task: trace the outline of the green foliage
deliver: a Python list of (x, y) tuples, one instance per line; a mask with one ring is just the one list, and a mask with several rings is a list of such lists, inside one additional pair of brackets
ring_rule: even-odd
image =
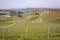
[[(50, 40), (51, 39), (51, 40), (58, 40), (59, 38), (58, 39), (54, 37), (52, 38), (52, 37), (50, 37), (48, 38), (48, 36), (50, 36), (51, 34), (54, 35), (54, 33), (56, 33), (57, 32), (60, 33), (60, 31), (59, 31), (60, 29), (58, 29), (58, 23), (57, 26), (55, 24), (52, 24), (52, 23), (34, 23), (33, 25), (32, 23), (20, 23), (20, 24), (18, 24), (16, 23), (16, 25), (14, 25), (13, 27), (11, 27), (12, 29), (8, 28), (8, 29), (5, 29), (5, 32), (6, 34), (4, 34), (4, 36), (5, 38), (4, 38), (5, 40)], [(28, 32), (27, 35), (25, 34), (26, 33), (26, 27), (28, 27)], [(48, 28), (49, 28), (49, 31), (48, 31)], [(8, 29), (10, 29), (9, 31)], [(49, 35), (48, 32), (49, 32)], [(24, 26), (23, 25), (24, 25)], [(13, 30), (12, 29), (13, 29)], [(58, 31), (59, 31), (59, 32)], [(7, 35), (6, 35), (7, 34)]]
[(0, 22), (9, 22), (13, 20), (12, 18), (8, 17), (6, 18), (0, 19)]
[(18, 40), (16, 39), (20, 38), (20, 36), (16, 34), (11, 35), (7, 34), (4, 35), (4, 40)]
[(0, 13), (0, 15), (6, 15), (1, 13)]
[[(4, 35), (2, 35), (2, 36), (4, 36), (4, 38), (5, 40), (60, 40), (60, 38), (56, 36), (59, 36), (60, 33), (60, 23), (57, 24), (57, 23), (50, 23), (50, 22), (48, 22), (46, 23), (46, 22), (42, 22), (42, 23), (32, 23), (29, 21), (27, 22), (22, 21), (22, 19), (20, 19), (18, 17), (19, 21), (17, 21), (15, 25), (13, 25), (12, 27), (6, 28), (4, 29)], [(60, 17), (59, 15), (60, 15), (58, 11), (58, 14), (53, 13), (45, 15), (42, 17), (44, 20), (47, 19), (48, 20), (54, 19)], [(38, 18), (38, 16), (33, 16), (29, 20), (36, 20)], [(28, 31), (26, 36), (26, 28), (28, 27)], [(3, 34), (3, 32), (2, 31), (0, 31), (0, 34)], [(1, 39), (4, 39), (1, 37), (1, 35), (0, 36)], [(59, 34), (56, 35), (56, 33), (59, 33)], [(7, 18), (7, 19), (10, 19), (10, 18)], [(0, 30), (3, 30), (3, 29), (0, 29)], [(52, 37), (55, 36), (55, 37)], [(44, 18), (46, 18), (44, 19)], [(6, 20), (6, 19), (5, 19)], [(58, 20), (57, 21), (58, 21)], [(22, 21), (22, 22), (21, 21)], [(55, 35), (54, 35), (55, 34)], [(52, 36), (51, 36), (52, 35)]]
[(11, 11), (10, 16), (15, 16), (16, 15), (16, 11)]
[(18, 12), (14, 11), (11, 11), (10, 15), (13, 16), (23, 17), (22, 16), (23, 12), (17, 11)]
[(33, 16), (28, 20), (34, 20), (38, 19), (38, 16)]
[(0, 20), (0, 27), (5, 26), (7, 26), (11, 24), (16, 20), (11, 17), (6, 17), (1, 19)]
[(20, 12), (20, 10), (17, 14), (18, 17), (22, 17), (23, 16), (23, 12)]

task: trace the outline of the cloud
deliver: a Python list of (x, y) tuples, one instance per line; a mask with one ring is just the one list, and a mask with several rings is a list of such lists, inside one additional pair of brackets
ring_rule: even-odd
[(1, 1), (0, 2), (0, 6), (1, 4), (0, 8), (23, 8), (36, 7), (58, 7), (56, 8), (60, 7), (60, 0), (3, 0)]

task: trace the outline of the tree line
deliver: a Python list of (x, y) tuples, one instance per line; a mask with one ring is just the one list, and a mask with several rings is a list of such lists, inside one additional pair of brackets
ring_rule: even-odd
[(17, 11), (11, 11), (10, 15), (11, 17), (14, 16), (22, 17), (23, 16), (23, 12)]

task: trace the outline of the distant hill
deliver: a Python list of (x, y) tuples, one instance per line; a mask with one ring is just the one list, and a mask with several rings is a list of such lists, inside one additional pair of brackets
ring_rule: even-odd
[[(8, 9), (7, 11), (14, 11), (14, 12), (17, 12), (17, 13), (21, 11), (22, 12), (24, 13), (23, 16), (26, 19), (28, 18), (29, 19), (31, 17), (32, 20), (34, 18), (35, 21), (38, 18), (32, 15), (35, 15), (35, 13), (39, 13), (39, 15), (38, 16), (41, 17), (39, 19), (42, 18), (42, 20), (46, 22), (46, 21), (54, 21), (55, 22), (56, 20), (60, 20), (60, 8), (58, 9), (58, 8), (25, 8), (25, 9)], [(41, 14), (42, 16), (40, 16)], [(34, 17), (32, 18), (32, 17)], [(54, 20), (55, 20), (55, 21)]]
[(42, 8), (26, 8), (14, 9), (0, 9), (3, 10), (15, 11), (19, 11), (23, 12), (35, 10), (39, 10), (50, 9), (56, 9), (60, 10), (60, 8), (46, 8), (40, 7)]
[[(24, 17), (29, 19), (31, 16), (32, 18), (35, 13), (39, 13), (38, 17), (39, 16), (38, 20), (39, 19), (42, 18), (43, 23), (44, 22), (48, 22), (51, 21), (49, 22), (54, 21), (55, 23), (56, 20), (60, 20), (60, 10), (58, 9), (54, 9), (50, 8), (52, 9), (39, 9), (31, 11), (24, 12)], [(35, 21), (37, 19), (36, 17)], [(40, 16), (41, 15), (43, 16)], [(35, 17), (34, 16), (34, 18), (35, 18)]]
[(57, 12), (51, 12), (48, 14), (42, 16), (42, 19), (45, 21), (49, 21), (49, 22), (58, 20), (59, 19), (60, 21), (60, 11), (55, 11)]
[(41, 8), (25, 8), (23, 9), (8, 9), (10, 10), (19, 11), (24, 12), (26, 11), (37, 10)]

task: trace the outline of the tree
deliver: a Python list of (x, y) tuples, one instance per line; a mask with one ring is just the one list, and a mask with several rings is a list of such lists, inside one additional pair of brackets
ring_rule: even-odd
[(18, 11), (17, 15), (18, 17), (22, 17), (23, 16), (23, 12)]
[(15, 16), (16, 15), (16, 11), (11, 11), (10, 16)]

